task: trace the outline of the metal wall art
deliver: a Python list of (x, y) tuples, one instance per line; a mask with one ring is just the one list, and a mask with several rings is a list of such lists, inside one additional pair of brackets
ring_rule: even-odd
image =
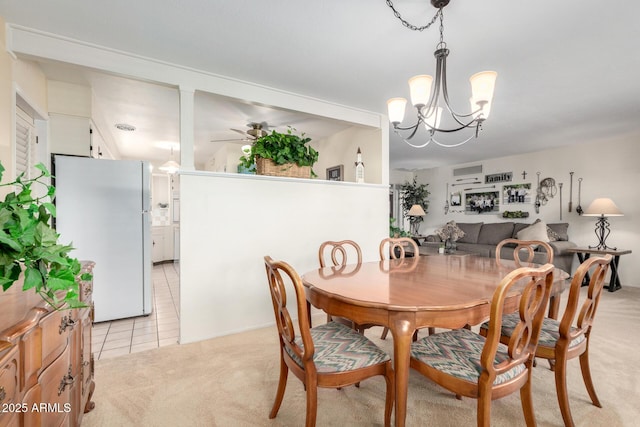
[(485, 175), (485, 184), (488, 184), (504, 182), (508, 182), (512, 181), (513, 173), (511, 172), (504, 172), (500, 173), (492, 174)]

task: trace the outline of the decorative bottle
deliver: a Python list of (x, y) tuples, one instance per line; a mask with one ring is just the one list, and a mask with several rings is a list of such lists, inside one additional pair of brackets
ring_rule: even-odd
[(362, 156), (361, 152), (360, 147), (358, 147), (357, 154), (357, 160), (355, 163), (355, 167), (356, 183), (364, 183), (364, 164), (362, 161)]

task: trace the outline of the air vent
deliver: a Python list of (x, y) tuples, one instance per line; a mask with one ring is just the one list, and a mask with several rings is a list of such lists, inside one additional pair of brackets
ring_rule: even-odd
[(453, 176), (461, 176), (475, 174), (481, 174), (482, 172), (482, 165), (475, 165), (477, 166), (472, 166), (468, 167), (453, 169)]

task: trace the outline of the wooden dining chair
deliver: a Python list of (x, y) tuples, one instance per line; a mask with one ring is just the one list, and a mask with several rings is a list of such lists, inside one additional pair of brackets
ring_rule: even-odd
[(392, 259), (406, 258), (407, 253), (407, 246), (411, 248), (413, 252), (413, 256), (419, 256), (419, 248), (417, 244), (413, 239), (405, 237), (398, 238), (386, 238), (382, 240), (379, 246), (380, 259), (383, 260), (387, 258), (387, 256)]
[[(346, 266), (349, 262), (360, 264), (362, 263), (362, 254), (360, 246), (355, 242), (351, 240), (344, 240), (340, 241), (326, 241), (321, 244), (318, 252), (319, 264), (321, 268), (329, 266), (338, 267)], [(352, 320), (343, 317), (333, 316), (327, 313), (327, 322), (335, 321), (344, 324), (363, 334), (365, 330), (376, 325), (370, 324), (364, 325), (358, 324)]]
[[(541, 329), (541, 336), (534, 356), (556, 362), (550, 365), (554, 371), (557, 397), (565, 426), (574, 426), (569, 404), (566, 377), (566, 366), (568, 360), (579, 357), (583, 380), (593, 404), (601, 408), (591, 377), (588, 352), (592, 326), (602, 292), (606, 276), (612, 258), (610, 254), (603, 257), (593, 257), (586, 260), (580, 265), (572, 279), (566, 306), (564, 313), (560, 321), (549, 318), (544, 318)], [(510, 314), (503, 317), (501, 342), (508, 342), (514, 334), (518, 315)], [(585, 299), (578, 313), (578, 304), (583, 280), (590, 271), (592, 272)], [(482, 324), (480, 333), (487, 333), (488, 324)]]
[[(379, 248), (380, 260), (383, 261), (387, 258), (387, 253), (390, 259), (403, 259), (407, 255), (406, 248), (408, 245), (413, 251), (413, 257), (419, 257), (419, 248), (416, 242), (410, 238), (402, 237), (400, 238), (386, 238), (381, 241)], [(385, 341), (389, 331), (389, 327), (384, 327), (383, 331), (380, 338)], [(436, 329), (429, 328), (430, 333)], [(417, 332), (414, 336), (414, 340), (417, 339)]]
[(554, 254), (553, 249), (548, 243), (536, 240), (525, 240), (513, 239), (505, 239), (498, 243), (495, 254), (496, 260), (499, 265), (504, 258), (500, 255), (504, 253), (508, 253), (511, 248), (513, 251), (512, 255), (514, 260), (519, 267), (533, 263), (536, 253), (545, 253), (546, 256), (543, 262), (538, 262), (538, 264), (549, 263), (553, 263)]
[[(332, 322), (310, 328), (308, 318), (305, 292), (301, 279), (295, 270), (285, 262), (275, 260), (265, 255), (264, 260), (280, 343), (280, 371), (279, 382), (274, 403), (269, 416), (270, 420), (275, 418), (283, 401), (289, 370), (303, 383), (306, 393), (306, 427), (315, 426), (317, 410), (317, 387), (339, 388), (354, 384), (374, 376), (383, 375), (386, 382), (386, 392), (384, 422), (389, 427), (394, 398), (394, 373), (389, 355), (379, 348), (363, 335), (340, 323)], [(295, 298), (298, 324), (296, 329), (287, 306), (287, 297), (291, 294)]]
[[(488, 333), (486, 337), (464, 328), (429, 335), (412, 344), (410, 367), (458, 396), (477, 398), (477, 426), (490, 426), (491, 401), (519, 390), (526, 426), (535, 426), (531, 387), (531, 369), (542, 323), (552, 287), (554, 266), (550, 263), (538, 268), (522, 267), (514, 270), (505, 276), (494, 293), (491, 304)], [(516, 332), (507, 344), (500, 343), (502, 320), (507, 298), (515, 285), (523, 285), (517, 313), (518, 321), (514, 328)]]

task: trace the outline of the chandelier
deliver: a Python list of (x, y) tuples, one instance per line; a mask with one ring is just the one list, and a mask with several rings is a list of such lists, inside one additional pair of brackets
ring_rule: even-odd
[[(393, 127), (393, 131), (412, 147), (419, 148), (425, 147), (431, 142), (444, 147), (456, 147), (462, 145), (478, 135), (482, 127), (483, 122), (489, 117), (497, 73), (493, 71), (485, 71), (474, 74), (470, 79), (472, 90), (472, 95), (470, 99), (470, 112), (466, 114), (461, 114), (455, 111), (450, 104), (447, 85), (446, 66), (446, 61), (449, 51), (443, 38), (443, 8), (448, 4), (450, 0), (431, 0), (431, 4), (438, 9), (437, 13), (427, 25), (420, 27), (415, 26), (404, 20), (394, 6), (391, 0), (387, 0), (387, 4), (393, 11), (395, 16), (408, 28), (415, 31), (422, 31), (431, 26), (439, 17), (440, 23), (440, 40), (434, 53), (436, 60), (435, 83), (431, 75), (418, 75), (409, 79), (409, 83), (411, 102), (416, 109), (417, 121), (414, 125), (405, 127), (400, 126), (404, 119), (407, 100), (403, 98), (392, 98), (387, 101), (389, 119)], [(436, 139), (437, 133), (452, 133), (471, 128), (471, 136), (461, 141), (453, 143), (445, 143)], [(415, 144), (410, 141), (423, 126), (426, 130), (428, 138), (425, 142)], [(441, 121), (445, 107), (452, 119), (450, 128), (441, 127)]]

